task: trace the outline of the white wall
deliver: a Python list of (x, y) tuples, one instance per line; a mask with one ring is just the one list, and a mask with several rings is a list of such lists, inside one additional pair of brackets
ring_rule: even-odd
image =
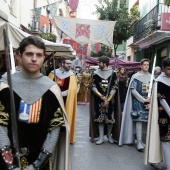
[(0, 9), (5, 13), (8, 15), (8, 21), (19, 28), (21, 24), (28, 28), (28, 24), (30, 20), (30, 9), (33, 9), (33, 0), (25, 1), (27, 0), (15, 0), (14, 2), (15, 4), (14, 13), (10, 13), (10, 11), (8, 5), (10, 4), (10, 0), (1, 0)]
[(153, 9), (157, 4), (157, 0), (139, 0), (139, 6), (140, 16), (141, 18), (145, 16), (148, 12), (149, 14), (149, 10), (150, 12), (152, 8)]
[(32, 26), (31, 19), (31, 15), (32, 17), (31, 10), (32, 9), (34, 8), (34, 0), (28, 0), (30, 1), (23, 0), (19, 0), (21, 1), (20, 5), (20, 9), (19, 9), (21, 14), (20, 19), (20, 23), (27, 28), (28, 28), (28, 24), (31, 24)]

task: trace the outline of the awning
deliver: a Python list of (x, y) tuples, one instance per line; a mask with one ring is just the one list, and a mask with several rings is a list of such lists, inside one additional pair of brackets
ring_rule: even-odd
[[(115, 66), (115, 60), (116, 62), (116, 68), (123, 67), (125, 67), (127, 69), (132, 69), (139, 70), (141, 69), (140, 64), (140, 62), (134, 62), (130, 61), (122, 60), (118, 58), (113, 57), (115, 58), (110, 58), (110, 60), (109, 65), (111, 66)], [(96, 57), (88, 57), (87, 60), (84, 61), (87, 63), (91, 63), (89, 64), (97, 65), (98, 63), (98, 59), (100, 58)]]
[(71, 18), (56, 16), (54, 19), (57, 27), (61, 30), (72, 39), (77, 42), (81, 44), (98, 43), (102, 43), (112, 47), (113, 44), (113, 36), (114, 28), (116, 21), (97, 20), (91, 20), (75, 18)]

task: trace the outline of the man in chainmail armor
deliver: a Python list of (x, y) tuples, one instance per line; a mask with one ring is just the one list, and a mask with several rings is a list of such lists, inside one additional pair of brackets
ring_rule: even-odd
[(51, 80), (48, 77), (44, 76), (40, 73), (40, 69), (44, 61), (46, 48), (44, 42), (39, 38), (35, 36), (30, 36), (21, 40), (19, 49), (20, 51), (19, 57), (22, 64), (22, 70), (12, 75), (12, 81), (16, 112), (17, 125), (18, 129), (17, 130), (20, 149), (21, 154), (20, 159), (21, 168), (17, 167), (13, 150), (13, 140), (12, 133), (14, 133), (11, 128), (11, 109), (9, 104), (10, 102), (10, 93), (6, 78), (1, 79), (0, 84), (0, 155), (0, 169), (3, 170), (43, 170), (67, 170), (71, 169), (69, 162), (69, 127), (67, 118), (64, 107), (63, 101), (59, 87)]

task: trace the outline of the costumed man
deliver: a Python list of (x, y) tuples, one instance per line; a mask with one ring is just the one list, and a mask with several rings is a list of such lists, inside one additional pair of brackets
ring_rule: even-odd
[(163, 161), (163, 156), (165, 161), (166, 166), (166, 170), (170, 170), (170, 58), (165, 58), (162, 63), (163, 72), (158, 76), (155, 83), (154, 84), (153, 94), (151, 100), (149, 116), (147, 134), (146, 150), (145, 155), (145, 164), (150, 163), (159, 163)]
[[(113, 125), (115, 122), (114, 114), (118, 114), (118, 112), (114, 112), (116, 104), (114, 104), (114, 96), (117, 90), (118, 86), (117, 81), (117, 77), (115, 71), (114, 74), (112, 68), (108, 68), (109, 62), (109, 58), (104, 56), (103, 56), (99, 58), (99, 69), (97, 69), (94, 73), (92, 83), (91, 99), (90, 104), (90, 135), (92, 142), (95, 138), (99, 137), (99, 138), (96, 143), (98, 145), (102, 144), (104, 141), (104, 132), (106, 129), (109, 143), (113, 143)], [(119, 105), (119, 114), (120, 112), (120, 103)]]
[(89, 68), (86, 68), (85, 72), (83, 72), (81, 81), (80, 88), (78, 95), (78, 102), (80, 102), (82, 104), (89, 104), (89, 86), (90, 88), (92, 78), (90, 72), (89, 73)]
[(71, 68), (71, 61), (69, 58), (65, 57), (64, 56), (61, 60), (61, 67), (58, 69), (57, 69), (49, 74), (49, 78), (56, 82), (59, 86), (61, 90), (64, 101), (66, 111), (70, 125), (70, 143), (74, 143), (75, 141), (76, 121), (77, 103), (77, 80), (76, 76), (70, 68)]
[[(0, 79), (0, 156), (0, 170), (8, 170), (12, 169), (17, 170), (39, 170), (37, 169), (46, 170), (71, 170), (69, 154), (69, 125), (60, 89), (57, 84), (52, 81), (47, 77), (42, 75), (40, 71), (44, 61), (46, 48), (44, 42), (39, 38), (35, 36), (30, 36), (23, 39), (20, 43), (19, 51), (20, 50), (19, 58), (22, 64), (22, 68), (20, 72), (15, 73), (11, 76), (13, 90), (8, 84), (6, 78)], [(19, 145), (20, 156), (15, 154), (16, 148), (14, 147)], [(15, 159), (16, 155), (20, 160), (19, 163), (21, 167), (17, 167)], [(10, 105), (11, 99), (11, 94), (13, 94), (15, 103)], [(14, 121), (14, 117), (16, 117), (16, 121)], [(18, 139), (14, 138), (18, 135)], [(11, 107), (15, 105), (14, 109)], [(10, 93), (11, 90), (14, 93)]]
[(125, 103), (122, 115), (121, 131), (120, 134), (119, 145), (128, 144), (132, 144), (135, 142), (135, 138), (134, 134), (136, 134), (136, 147), (138, 151), (143, 151), (145, 146), (145, 145), (142, 140), (142, 136), (145, 132), (146, 127), (148, 119), (148, 108), (146, 108), (145, 103), (146, 101), (146, 103), (150, 102), (150, 98), (147, 98), (150, 80), (151, 80), (151, 74), (148, 72), (149, 68), (149, 59), (142, 59), (140, 64), (141, 66), (141, 71), (133, 75), (129, 84), (129, 85), (125, 101)]
[[(77, 84), (77, 94), (79, 92), (82, 79), (82, 73), (83, 71), (81, 67), (79, 66), (78, 65), (75, 69), (75, 72), (74, 73), (76, 74), (78, 86)], [(77, 102), (78, 100), (79, 93), (77, 96)], [(79, 102), (78, 103), (79, 105)]]
[(154, 74), (155, 80), (161, 73), (161, 68), (158, 66), (156, 66), (154, 70)]
[[(22, 67), (22, 66), (19, 55), (19, 49), (20, 48), (16, 49), (15, 56), (15, 61), (16, 65), (15, 68), (15, 72), (17, 72), (21, 71)], [(2, 77), (6, 77), (7, 76), (7, 72), (5, 72), (2, 76)]]

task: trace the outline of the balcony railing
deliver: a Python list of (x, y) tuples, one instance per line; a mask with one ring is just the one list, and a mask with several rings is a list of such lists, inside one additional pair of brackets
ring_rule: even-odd
[(139, 21), (130, 28), (134, 33), (134, 43), (148, 36), (152, 33), (157, 30), (160, 30), (161, 14), (161, 13), (166, 12), (168, 12), (168, 7), (162, 3), (157, 4), (148, 14), (147, 14)]

